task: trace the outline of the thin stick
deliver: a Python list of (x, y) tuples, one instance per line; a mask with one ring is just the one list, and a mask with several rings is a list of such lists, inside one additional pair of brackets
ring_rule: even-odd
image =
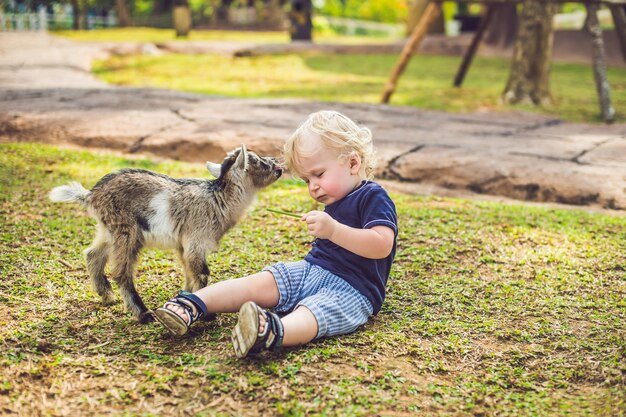
[(301, 218), (302, 216), (302, 215), (294, 213), (287, 212), (279, 210), (267, 208), (268, 211), (275, 213), (293, 217), (297, 218)]
[(70, 263), (62, 259), (58, 259), (58, 262), (65, 266), (66, 267), (71, 270), (75, 269), (74, 268)]

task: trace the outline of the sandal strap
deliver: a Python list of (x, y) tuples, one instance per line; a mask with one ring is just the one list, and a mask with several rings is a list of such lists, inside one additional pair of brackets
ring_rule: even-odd
[(264, 312), (267, 319), (267, 323), (264, 329), (271, 329), (272, 335), (267, 337), (265, 343), (265, 349), (272, 351), (278, 351), (281, 347), (283, 342), (284, 336), (284, 327), (278, 315), (266, 309)]
[(172, 306), (181, 307), (187, 318), (188, 319), (184, 321), (188, 328), (193, 322), (198, 319), (193, 315), (193, 311), (192, 307), (187, 304), (182, 302), (172, 298), (172, 300), (165, 302), (162, 308), (167, 309), (168, 306)]
[[(193, 318), (192, 322), (205, 317), (209, 316), (207, 308), (205, 304), (199, 297), (192, 293), (185, 291), (179, 291), (176, 297), (170, 301), (174, 302), (178, 302), (185, 306), (191, 310), (191, 314)], [(196, 309), (196, 316), (193, 315), (193, 310), (190, 306), (185, 303), (180, 301), (181, 299), (187, 301), (193, 305)]]
[(260, 308), (258, 305), (254, 304), (256, 308), (256, 315), (262, 315), (265, 319), (266, 323), (263, 331), (257, 334), (256, 341), (250, 351), (251, 354), (259, 353), (262, 349), (273, 351), (277, 351), (282, 346), (284, 335), (284, 327), (278, 315), (268, 310)]

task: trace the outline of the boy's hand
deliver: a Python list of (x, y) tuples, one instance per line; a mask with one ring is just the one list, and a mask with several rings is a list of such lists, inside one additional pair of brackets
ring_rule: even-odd
[(309, 234), (317, 238), (326, 239), (330, 239), (335, 231), (339, 223), (326, 213), (321, 211), (314, 210), (302, 216), (301, 220), (306, 221), (308, 228)]

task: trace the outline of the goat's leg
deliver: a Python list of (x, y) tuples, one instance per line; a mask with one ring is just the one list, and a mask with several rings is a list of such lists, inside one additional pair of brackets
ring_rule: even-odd
[(180, 252), (180, 254), (185, 270), (185, 291), (194, 292), (199, 290), (207, 285), (210, 273), (206, 259), (206, 251), (195, 248), (187, 248)]
[(107, 238), (108, 232), (99, 223), (97, 233), (93, 243), (85, 252), (85, 257), (87, 266), (90, 276), (93, 290), (101, 297), (103, 304), (108, 305), (116, 302), (116, 298), (109, 281), (105, 274), (105, 267), (108, 260), (110, 248), (110, 244)]
[(115, 262), (112, 275), (119, 287), (124, 303), (126, 310), (135, 316), (139, 322), (144, 323), (152, 321), (152, 317), (135, 288), (133, 277), (135, 265), (140, 251), (143, 245), (140, 240), (129, 238), (127, 233), (125, 237), (116, 236), (113, 251)]

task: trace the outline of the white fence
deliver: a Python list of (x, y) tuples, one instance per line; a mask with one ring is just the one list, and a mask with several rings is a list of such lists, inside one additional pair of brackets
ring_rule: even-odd
[[(586, 18), (586, 11), (582, 10), (578, 10), (565, 14), (556, 14), (553, 21), (556, 29), (582, 29)], [(609, 9), (604, 8), (598, 11), (598, 18), (603, 26), (611, 26), (613, 23), (611, 13)]]
[(48, 26), (47, 23), (47, 17), (45, 9), (42, 8), (39, 13), (10, 13), (8, 14), (0, 13), (0, 30), (5, 31), (14, 31), (37, 30), (46, 30)]
[[(61, 14), (48, 14), (43, 7), (36, 13), (0, 13), (0, 31), (35, 31), (51, 29), (71, 29), (73, 26), (73, 16), (67, 13)], [(114, 13), (110, 13), (106, 16), (87, 15), (82, 17), (83, 21), (81, 27), (88, 29), (107, 27), (113, 27), (117, 25), (117, 20)]]
[(319, 16), (315, 18), (317, 22), (325, 21), (330, 25), (334, 27), (342, 27), (347, 35), (353, 35), (358, 34), (361, 29), (368, 32), (377, 32), (390, 37), (402, 37), (406, 29), (406, 24), (395, 24), (383, 23), (353, 19), (328, 16)]

